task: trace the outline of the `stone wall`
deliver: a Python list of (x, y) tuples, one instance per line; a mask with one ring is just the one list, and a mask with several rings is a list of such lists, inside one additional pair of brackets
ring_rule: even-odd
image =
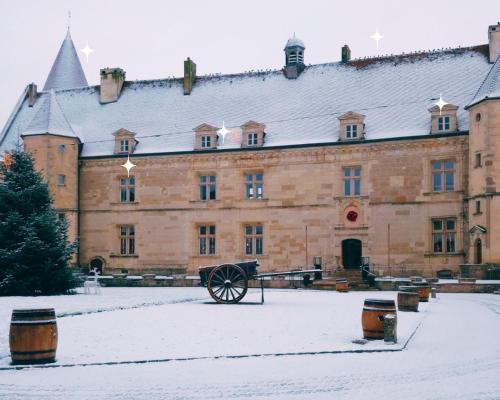
[[(458, 271), (458, 266), (464, 263), (463, 232), (465, 222), (462, 215), (467, 166), (468, 136), (451, 136), (440, 138), (431, 137), (417, 140), (404, 140), (283, 149), (264, 149), (256, 151), (140, 156), (131, 159), (138, 166), (131, 171), (136, 179), (136, 202), (127, 204), (119, 203), (118, 179), (124, 175), (123, 157), (81, 160), (80, 210), (81, 232), (81, 263), (85, 264), (98, 255), (105, 260), (105, 273), (119, 272), (123, 268), (140, 272), (149, 268), (185, 268), (189, 274), (196, 272), (198, 266), (255, 258), (244, 254), (244, 224), (262, 223), (264, 230), (264, 254), (258, 256), (262, 271), (286, 270), (312, 263), (312, 256), (321, 255), (327, 272), (342, 267), (342, 240), (352, 238), (362, 240), (362, 254), (378, 267), (387, 266), (387, 225), (391, 224), (390, 265), (403, 266), (427, 276), (435, 276), (435, 271), (446, 268)], [(449, 217), (457, 218), (457, 253), (446, 256), (433, 254), (431, 239), (431, 217)], [(440, 158), (452, 159), (456, 162), (455, 192), (432, 194), (431, 161)], [(217, 251), (215, 256), (198, 256), (197, 229), (200, 224), (216, 224)], [(361, 166), (361, 195), (346, 198), (343, 193), (343, 167)], [(264, 172), (264, 198), (260, 200), (245, 200), (245, 176), (246, 172)], [(136, 255), (120, 256), (118, 226), (132, 223), (136, 230)], [(199, 201), (199, 174), (212, 173), (217, 175), (217, 201)], [(355, 221), (348, 220), (347, 215), (352, 210), (358, 215)], [(306, 256), (306, 225), (307, 229), (307, 261)]]

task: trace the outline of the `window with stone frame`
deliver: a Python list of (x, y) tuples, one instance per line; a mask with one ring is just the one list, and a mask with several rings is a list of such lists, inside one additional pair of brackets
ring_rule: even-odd
[(247, 145), (250, 146), (257, 146), (258, 144), (258, 134), (256, 133), (249, 133), (247, 137)]
[(134, 175), (129, 177), (123, 177), (119, 178), (120, 194), (120, 202), (122, 203), (126, 203), (135, 202), (135, 179)]
[(432, 162), (432, 183), (434, 192), (447, 192), (455, 190), (455, 162), (452, 160), (436, 160)]
[(357, 132), (358, 126), (355, 124), (350, 124), (346, 125), (346, 139), (355, 139), (358, 137)]
[(475, 154), (475, 167), (477, 168), (482, 167), (482, 156), (479, 152)]
[(244, 226), (245, 242), (245, 255), (263, 255), (263, 226), (260, 224), (247, 224)]
[(343, 170), (344, 195), (345, 197), (360, 196), (361, 194), (361, 166), (355, 166), (353, 167), (344, 167)]
[(200, 200), (203, 201), (212, 200), (216, 200), (216, 175), (199, 175), (199, 186)]
[(450, 116), (439, 116), (438, 119), (438, 131), (449, 131), (450, 129)]
[(135, 255), (135, 229), (134, 225), (119, 225), (120, 241), (120, 255)]
[(200, 256), (211, 255), (216, 255), (216, 225), (200, 225), (198, 228), (198, 232), (199, 254)]
[(57, 179), (58, 186), (65, 186), (66, 184), (66, 176), (61, 174), (62, 175), (58, 175), (58, 181)]
[(120, 139), (120, 152), (123, 153), (128, 153), (129, 151), (129, 139)]
[(481, 206), (481, 202), (480, 200), (476, 200), (475, 203), (475, 214), (480, 214), (482, 213)]
[(210, 135), (203, 135), (205, 136), (201, 136), (201, 147), (204, 148), (211, 148), (212, 146), (212, 136)]
[(437, 254), (441, 254), (456, 253), (456, 218), (440, 218), (438, 219), (432, 219), (432, 238), (433, 252)]
[(263, 172), (251, 172), (245, 174), (246, 199), (263, 199)]

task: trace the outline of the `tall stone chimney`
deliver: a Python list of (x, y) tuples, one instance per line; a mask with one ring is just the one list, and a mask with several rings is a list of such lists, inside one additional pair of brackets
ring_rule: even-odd
[(28, 106), (32, 108), (35, 103), (37, 98), (37, 85), (33, 83), (30, 83), (28, 86)]
[(103, 104), (117, 101), (120, 95), (125, 79), (125, 71), (120, 68), (105, 68), (100, 70), (101, 83), (100, 88), (100, 103)]
[(346, 63), (350, 61), (351, 57), (351, 51), (348, 45), (346, 43), (341, 49), (341, 61), (342, 63)]
[(184, 76), (183, 85), (184, 95), (189, 95), (193, 89), (194, 83), (196, 79), (196, 64), (188, 57), (184, 62)]
[(489, 44), (489, 59), (490, 63), (494, 63), (500, 55), (500, 21), (495, 25), (489, 26), (488, 34)]

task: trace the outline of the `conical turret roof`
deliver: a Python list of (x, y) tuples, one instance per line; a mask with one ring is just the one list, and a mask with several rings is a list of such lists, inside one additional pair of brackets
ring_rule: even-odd
[(23, 136), (46, 134), (50, 134), (71, 137), (76, 137), (76, 136), (71, 126), (65, 116), (57, 101), (55, 92), (52, 88), (47, 96), (45, 94), (45, 99), (22, 135)]
[(86, 78), (79, 59), (68, 29), (67, 34), (60, 48), (57, 56), (51, 69), (43, 89), (45, 91), (52, 89), (58, 90), (62, 89), (66, 89), (89, 86), (88, 85)]

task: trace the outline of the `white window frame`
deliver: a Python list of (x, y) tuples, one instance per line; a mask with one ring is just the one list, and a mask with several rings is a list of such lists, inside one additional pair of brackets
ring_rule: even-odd
[(346, 126), (346, 139), (357, 139), (358, 137), (358, 125), (356, 124), (349, 124), (347, 125)]
[(247, 145), (250, 146), (257, 146), (258, 144), (258, 133), (249, 133), (247, 137)]
[(445, 132), (450, 130), (451, 124), (451, 117), (449, 116), (439, 116), (438, 119), (438, 131), (441, 132)]
[(120, 152), (123, 153), (128, 153), (130, 148), (130, 139), (120, 139)]
[(57, 180), (58, 187), (59, 186), (66, 186), (66, 175), (62, 174), (59, 174)]
[(212, 148), (212, 135), (204, 135), (202, 136), (201, 137), (201, 148)]

